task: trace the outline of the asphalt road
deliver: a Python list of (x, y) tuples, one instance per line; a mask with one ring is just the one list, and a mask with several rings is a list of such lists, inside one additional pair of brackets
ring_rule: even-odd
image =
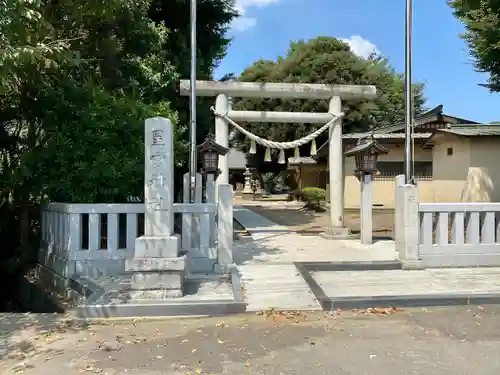
[(51, 375), (89, 374), (168, 375), (220, 374), (237, 375), (247, 374), (288, 375), (350, 374), (354, 375), (439, 374), (500, 374), (500, 306), (462, 307), (421, 309), (401, 311), (386, 310), (338, 312), (333, 314), (317, 313), (279, 313), (270, 312), (260, 315), (251, 314), (229, 317), (123, 322), (86, 326), (61, 321), (54, 316), (4, 316), (0, 321), (3, 341), (0, 374)]

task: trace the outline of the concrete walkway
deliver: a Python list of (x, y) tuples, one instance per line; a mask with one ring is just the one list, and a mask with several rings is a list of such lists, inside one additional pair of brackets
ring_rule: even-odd
[(235, 261), (237, 264), (288, 263), (303, 261), (362, 261), (391, 260), (396, 259), (394, 241), (379, 241), (371, 245), (363, 245), (357, 240), (328, 240), (318, 236), (302, 236), (285, 226), (280, 225), (252, 211), (241, 206), (234, 206), (234, 217), (251, 235), (252, 239), (242, 239), (236, 246), (234, 252)]
[(432, 269), (409, 271), (389, 269), (385, 270), (320, 270), (312, 271), (309, 278), (300, 274), (293, 262), (353, 262), (388, 261), (396, 259), (393, 241), (381, 241), (371, 245), (362, 245), (356, 240), (334, 241), (324, 239), (318, 236), (302, 236), (286, 227), (277, 224), (243, 207), (235, 207), (235, 219), (246, 228), (252, 237), (238, 241), (234, 248), (234, 258), (239, 269), (246, 292), (247, 306), (248, 311), (256, 311), (272, 307), (283, 310), (313, 310), (320, 309), (319, 299), (325, 305), (325, 298), (334, 304), (330, 306), (386, 305), (393, 306), (440, 305), (470, 303), (482, 303), (495, 304), (500, 302), (500, 268), (464, 268)]
[(241, 206), (234, 206), (234, 218), (251, 234), (251, 238), (243, 238), (235, 243), (233, 252), (234, 260), (238, 267), (241, 275), (246, 297), (248, 303), (247, 311), (257, 311), (272, 307), (282, 309), (313, 310), (321, 308), (308, 286), (298, 272), (292, 262), (335, 261), (358, 261), (391, 260), (395, 259), (394, 241), (380, 241), (372, 245), (361, 245), (358, 240), (333, 241), (324, 239), (318, 236), (302, 236), (284, 226), (278, 224)]

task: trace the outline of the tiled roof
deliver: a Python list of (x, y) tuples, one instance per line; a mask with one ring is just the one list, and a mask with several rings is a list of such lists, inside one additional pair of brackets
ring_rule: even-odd
[[(374, 135), (373, 133), (373, 138), (378, 139), (404, 139), (406, 134), (402, 133), (387, 133), (389, 134), (381, 133), (375, 133)], [(358, 139), (367, 137), (370, 134), (366, 133), (350, 133), (342, 135), (344, 139)], [(426, 139), (432, 136), (433, 133), (414, 133), (412, 138), (419, 139)]]
[(437, 132), (443, 132), (463, 136), (500, 136), (500, 124), (486, 124), (482, 125), (472, 124), (467, 124), (463, 125), (454, 125), (447, 128), (438, 129)]

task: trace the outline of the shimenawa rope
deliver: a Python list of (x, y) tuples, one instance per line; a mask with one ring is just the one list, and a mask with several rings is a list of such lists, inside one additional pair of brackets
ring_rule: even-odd
[(256, 154), (256, 143), (266, 147), (265, 157), (265, 161), (271, 161), (271, 149), (276, 149), (280, 150), (279, 161), (280, 165), (285, 163), (285, 154), (284, 150), (295, 148), (295, 159), (300, 157), (299, 147), (312, 141), (311, 150), (311, 156), (316, 155), (316, 146), (315, 139), (326, 130), (330, 128), (337, 120), (344, 116), (344, 113), (337, 114), (329, 113), (332, 117), (332, 119), (315, 131), (308, 135), (300, 139), (287, 142), (277, 142), (264, 139), (246, 130), (230, 118), (227, 114), (228, 112), (222, 114), (217, 112), (214, 107), (210, 107), (215, 116), (222, 118), (232, 125), (235, 128), (249, 138), (251, 142), (250, 154)]

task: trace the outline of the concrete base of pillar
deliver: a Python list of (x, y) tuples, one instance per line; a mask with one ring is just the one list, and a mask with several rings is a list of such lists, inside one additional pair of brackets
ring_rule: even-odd
[(253, 194), (253, 192), (252, 188), (248, 187), (245, 186), (241, 192), (244, 194)]
[(181, 239), (179, 235), (175, 234), (170, 236), (143, 236), (136, 238), (135, 245), (134, 258), (173, 258), (178, 257), (181, 246)]
[(255, 197), (254, 196), (253, 192), (249, 193), (243, 191), (242, 193), (241, 191), (241, 195), (243, 199), (247, 200), (251, 200)]
[(237, 268), (236, 264), (233, 263), (228, 265), (216, 264), (214, 267), (214, 273), (222, 275), (229, 274), (234, 270), (236, 270), (237, 272)]
[(126, 272), (131, 272), (132, 275), (130, 288), (134, 298), (145, 299), (160, 299), (164, 297), (175, 298), (183, 297), (183, 290), (186, 265), (186, 256), (172, 258), (134, 258), (126, 261)]
[(327, 227), (326, 229), (325, 227), (325, 232), (321, 233), (320, 234), (321, 237), (326, 239), (333, 240), (357, 239), (361, 238), (360, 237), (359, 234), (353, 234), (350, 230), (349, 228), (343, 227)]

